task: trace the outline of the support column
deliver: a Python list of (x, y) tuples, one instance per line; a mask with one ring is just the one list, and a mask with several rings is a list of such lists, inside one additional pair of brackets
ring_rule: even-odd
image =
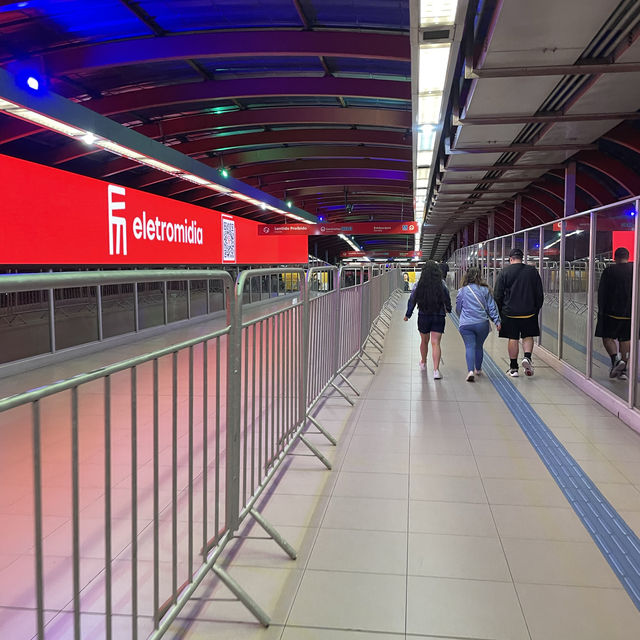
[(473, 233), (473, 240), (474, 244), (478, 244), (479, 240), (479, 221), (477, 218), (474, 222)]
[(514, 202), (514, 206), (513, 223), (514, 221), (513, 230), (515, 232), (522, 230), (521, 217), (522, 203), (522, 199), (521, 195), (517, 195)]
[(564, 202), (564, 217), (576, 214), (575, 204), (576, 184), (576, 162), (570, 162), (565, 169), (565, 179)]
[(496, 214), (492, 213), (488, 216), (488, 230), (487, 239), (491, 239), (495, 237), (495, 215)]
[(469, 226), (466, 226), (463, 231), (463, 242), (465, 247), (469, 246)]
[(456, 248), (459, 249), (460, 249), (462, 245), (461, 242), (461, 233), (462, 232), (458, 231), (456, 237)]

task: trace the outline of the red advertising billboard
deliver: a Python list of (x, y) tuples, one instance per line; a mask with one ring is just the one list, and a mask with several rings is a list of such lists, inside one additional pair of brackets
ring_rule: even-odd
[(5, 264), (168, 265), (187, 264), (210, 265), (227, 263), (250, 264), (277, 264), (306, 263), (308, 259), (307, 239), (303, 237), (260, 237), (255, 230), (260, 226), (256, 221), (232, 216), (208, 209), (18, 159), (0, 155), (0, 263)]
[(328, 223), (310, 224), (279, 224), (259, 225), (258, 234), (262, 236), (285, 235), (334, 235), (347, 234), (351, 235), (404, 234), (416, 234), (419, 230), (418, 224), (414, 221), (408, 222), (377, 222), (332, 224)]

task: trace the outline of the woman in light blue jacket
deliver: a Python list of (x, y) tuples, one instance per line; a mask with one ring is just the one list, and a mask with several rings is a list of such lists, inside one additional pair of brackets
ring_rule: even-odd
[(456, 311), (459, 317), (459, 330), (465, 344), (466, 358), (468, 373), (465, 381), (474, 382), (475, 376), (482, 374), (483, 350), (483, 345), (490, 331), (490, 318), (499, 330), (501, 325), (497, 307), (488, 286), (482, 279), (480, 269), (471, 266), (465, 274), (462, 285), (457, 294), (456, 303)]

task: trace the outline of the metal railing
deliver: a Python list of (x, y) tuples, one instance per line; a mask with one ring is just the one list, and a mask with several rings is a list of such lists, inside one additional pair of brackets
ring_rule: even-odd
[[(100, 600), (105, 639), (126, 637), (121, 628), (114, 629), (114, 616), (130, 616), (129, 638), (161, 638), (204, 579), (212, 570), (262, 624), (269, 625), (269, 618), (217, 561), (245, 518), (252, 516), (292, 559), (297, 552), (254, 507), (293, 446), (302, 441), (328, 469), (332, 465), (304, 433), (312, 424), (334, 445), (336, 441), (312, 414), (327, 391), (334, 390), (353, 403), (340, 383), (359, 393), (344, 374), (347, 366), (361, 362), (373, 373), (378, 361), (368, 352), (379, 348), (403, 282), (399, 269), (374, 272), (369, 266), (355, 269), (352, 286), (341, 287), (347, 273), (327, 265), (308, 269), (268, 269), (243, 271), (235, 284), (228, 272), (215, 270), (134, 271), (0, 276), (0, 292), (48, 290), (70, 286), (99, 286), (137, 282), (179, 282), (188, 277), (217, 283), (224, 293), (226, 316), (216, 331), (93, 371), (0, 400), (0, 428), (29, 429), (30, 439), (18, 438), (13, 453), (16, 477), (33, 490), (33, 535), (24, 552), (34, 551), (33, 600), (31, 606), (35, 614), (34, 637), (85, 637), (83, 617)], [(70, 597), (59, 605), (73, 615), (49, 620), (47, 613), (58, 599), (47, 567), (50, 555), (48, 519), (54, 488), (71, 496), (69, 507), (58, 514), (69, 527)], [(292, 296), (256, 312), (245, 295), (253, 280), (275, 276), (289, 284)], [(87, 502), (90, 489), (98, 496)]]
[[(638, 339), (640, 324), (640, 199), (636, 197), (599, 207), (527, 229), (456, 250), (450, 260), (457, 287), (468, 266), (479, 266), (490, 284), (494, 285), (498, 272), (509, 263), (508, 255), (513, 246), (523, 249), (525, 261), (536, 266), (540, 273), (545, 294), (545, 302), (542, 313), (540, 346), (575, 371), (574, 380), (588, 382), (582, 386), (590, 394), (602, 399), (601, 390), (611, 400), (621, 398), (628, 409), (640, 409), (640, 347)], [(628, 381), (609, 379), (609, 356), (594, 338), (595, 322), (598, 314), (597, 295), (600, 278), (605, 268), (613, 263), (613, 253), (616, 246), (629, 248), (633, 263), (633, 284), (631, 292), (630, 345), (628, 361)], [(635, 425), (637, 415), (627, 414)]]

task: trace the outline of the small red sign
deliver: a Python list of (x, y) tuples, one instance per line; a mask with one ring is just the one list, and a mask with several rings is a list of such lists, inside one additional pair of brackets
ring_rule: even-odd
[(377, 222), (334, 224), (327, 223), (311, 224), (271, 224), (258, 226), (258, 235), (338, 235), (342, 234), (351, 235), (367, 235), (414, 234), (419, 231), (418, 224), (414, 221), (408, 222)]

